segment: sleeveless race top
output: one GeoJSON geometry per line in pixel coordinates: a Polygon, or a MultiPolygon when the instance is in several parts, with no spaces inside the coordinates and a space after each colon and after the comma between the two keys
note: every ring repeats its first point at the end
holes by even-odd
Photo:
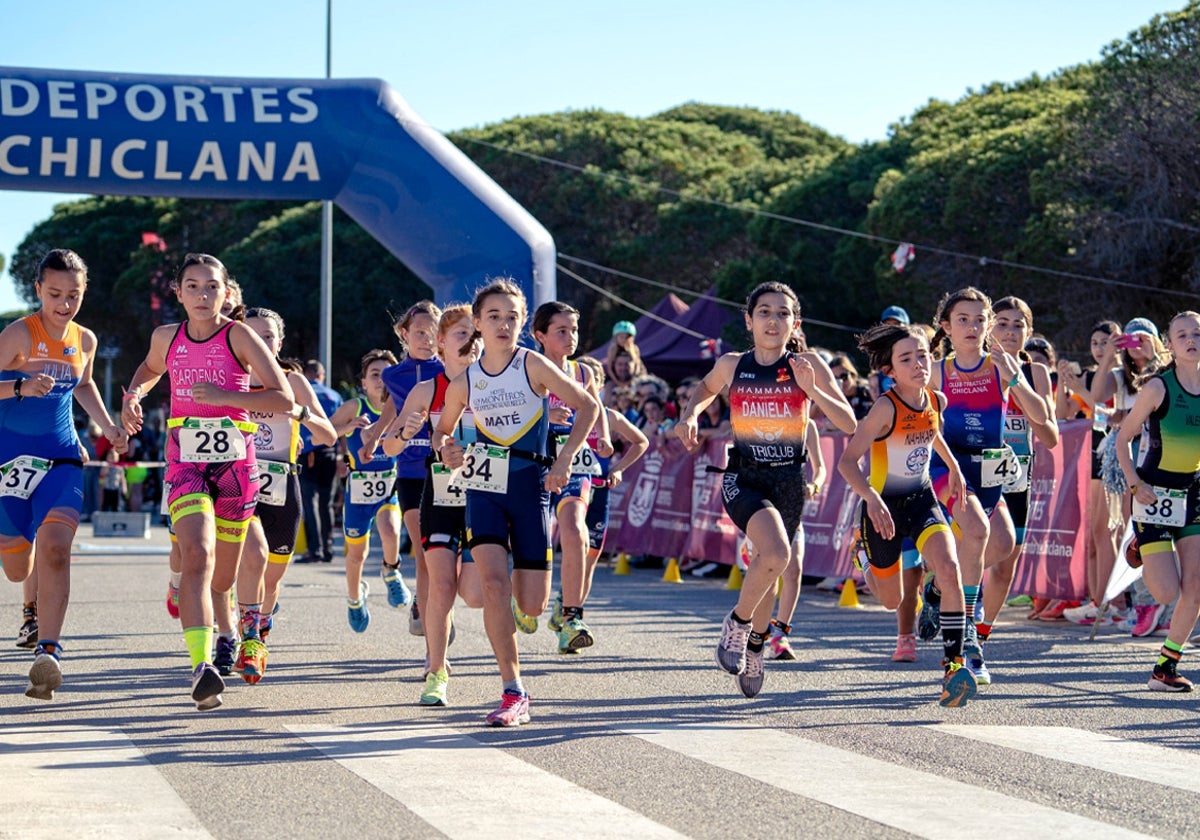
{"type": "MultiPolygon", "coordinates": [[[[435,376],[434,383],[434,393],[430,404],[427,422],[427,435],[432,434],[432,430],[436,429],[444,412],[446,393],[450,380],[443,370],[435,376]]],[[[465,409],[456,427],[454,437],[461,444],[467,445],[476,441],[476,432],[473,412],[469,404],[465,409]]]]}
{"type": "Polygon", "coordinates": [[[958,367],[952,355],[942,361],[942,389],[947,401],[943,416],[943,435],[951,448],[961,451],[976,451],[988,448],[998,448],[1002,445],[1004,421],[1008,404],[1007,392],[1003,389],[998,370],[990,355],[985,355],[974,369],[965,370],[958,367]]]}
{"type": "MultiPolygon", "coordinates": [[[[292,417],[286,412],[269,412],[249,411],[249,419],[259,426],[253,438],[256,455],[261,459],[295,464],[300,445],[300,422],[292,417]]],[[[257,386],[251,390],[261,390],[257,386]]]]}
{"type": "Polygon", "coordinates": [[[62,341],[52,339],[46,332],[39,315],[35,313],[23,319],[30,333],[30,351],[26,360],[18,369],[0,371],[0,381],[23,380],[40,372],[51,377],[56,381],[50,392],[41,398],[7,399],[0,402],[0,462],[7,462],[20,455],[29,455],[49,459],[64,458],[79,459],[79,449],[73,418],[73,395],[85,367],[81,342],[81,327],[70,321],[62,341]]]}
{"type": "MultiPolygon", "coordinates": [[[[355,471],[380,472],[392,469],[395,465],[396,457],[388,457],[380,447],[376,449],[371,459],[364,463],[359,463],[359,451],[363,445],[361,428],[357,428],[348,436],[347,445],[350,462],[350,468],[355,471]]],[[[366,397],[358,397],[356,417],[361,416],[366,416],[372,425],[379,420],[381,412],[371,404],[366,397]]]]}
{"type": "Polygon", "coordinates": [[[1158,486],[1180,489],[1187,488],[1195,481],[1200,470],[1200,395],[1191,394],[1182,387],[1177,378],[1176,370],[1166,370],[1158,376],[1165,386],[1165,394],[1161,403],[1150,415],[1147,421],[1138,473],[1145,481],[1158,486]]]}
{"type": "Polygon", "coordinates": [[[250,391],[250,375],[237,359],[230,342],[230,332],[234,322],[223,325],[209,338],[199,341],[189,338],[186,321],[179,324],[168,348],[166,363],[170,384],[170,414],[171,418],[194,417],[201,418],[228,417],[236,421],[248,421],[249,415],[246,410],[229,406],[204,405],[194,402],[191,395],[192,385],[198,382],[210,382],[228,391],[246,392],[250,391]]]}
{"type": "Polygon", "coordinates": [[[881,495],[907,495],[930,484],[929,467],[933,441],[939,428],[940,416],[938,397],[933,390],[926,388],[924,392],[926,406],[920,409],[909,406],[891,389],[882,396],[892,401],[895,419],[886,434],[872,443],[870,457],[870,485],[881,495]]]}
{"type": "MultiPolygon", "coordinates": [[[[417,360],[407,356],[400,363],[385,368],[381,373],[381,378],[398,410],[402,408],[409,393],[418,383],[430,379],[444,371],[444,364],[436,355],[428,360],[417,360]]],[[[396,458],[397,473],[400,478],[419,479],[425,477],[425,461],[431,453],[429,436],[419,432],[396,458]]]]}
{"type": "MultiPolygon", "coordinates": [[[[583,386],[584,382],[583,370],[577,361],[567,360],[566,375],[583,386]]],[[[572,419],[565,424],[549,423],[549,433],[554,436],[570,435],[574,425],[574,413],[572,419]]],[[[586,444],[594,451],[599,438],[598,424],[593,424],[586,438],[586,444]]],[[[548,393],[547,398],[548,411],[558,407],[565,407],[574,411],[553,393],[548,393]]]]}
{"type": "Polygon", "coordinates": [[[806,461],[805,437],[811,406],[810,398],[795,380],[788,362],[790,355],[786,354],[773,364],[764,366],[757,363],[752,351],[742,354],[738,361],[729,390],[730,415],[734,451],[743,465],[776,466],[796,465],[806,461]]]}
{"type": "MultiPolygon", "coordinates": [[[[518,347],[511,361],[496,375],[489,374],[483,367],[486,357],[472,364],[466,372],[470,407],[473,413],[478,440],[483,441],[542,456],[546,455],[548,429],[547,399],[536,394],[526,372],[527,355],[531,352],[528,348],[518,347]]],[[[518,458],[510,464],[510,471],[534,466],[534,461],[518,458]]]]}

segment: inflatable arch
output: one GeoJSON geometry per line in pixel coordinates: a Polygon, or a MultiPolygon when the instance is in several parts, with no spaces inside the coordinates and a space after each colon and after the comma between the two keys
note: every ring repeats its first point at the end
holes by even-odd
{"type": "Polygon", "coordinates": [[[533,307],[556,296],[555,251],[550,233],[440,132],[424,123],[392,88],[380,80],[313,80],[201,78],[93,73],[0,67],[0,189],[100,194],[229,199],[332,200],[433,289],[439,302],[468,300],[485,277],[508,273],[521,284],[533,307]]]}

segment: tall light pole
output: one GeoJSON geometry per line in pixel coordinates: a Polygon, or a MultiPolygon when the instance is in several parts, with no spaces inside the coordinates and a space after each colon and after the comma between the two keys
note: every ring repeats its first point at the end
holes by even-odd
{"type": "MultiPolygon", "coordinates": [[[[322,201],[321,227],[321,256],[319,338],[318,356],[328,374],[332,375],[331,343],[332,321],[332,266],[333,206],[331,201],[322,201]]],[[[326,78],[331,79],[332,19],[332,8],[333,0],[327,0],[326,43],[326,78]]]]}

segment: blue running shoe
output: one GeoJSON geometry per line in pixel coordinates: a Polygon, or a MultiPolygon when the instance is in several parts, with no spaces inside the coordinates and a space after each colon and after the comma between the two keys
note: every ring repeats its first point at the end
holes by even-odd
{"type": "Polygon", "coordinates": [[[970,699],[974,697],[977,691],[977,681],[969,668],[964,665],[962,658],[957,658],[947,665],[943,682],[943,689],[939,702],[941,706],[955,708],[965,706],[970,699]]]}
{"type": "Polygon", "coordinates": [[[933,590],[933,578],[924,587],[922,599],[923,603],[918,619],[918,635],[921,640],[932,641],[938,637],[940,630],[940,601],[941,593],[933,590]]]}
{"type": "Polygon", "coordinates": [[[212,664],[219,675],[223,677],[231,675],[235,659],[237,644],[233,639],[218,635],[216,642],[212,664]]]}
{"type": "Polygon", "coordinates": [[[399,609],[409,606],[413,600],[411,591],[405,583],[400,573],[399,566],[391,567],[384,565],[381,571],[382,578],[387,588],[387,595],[389,606],[399,609]]]}
{"type": "Polygon", "coordinates": [[[370,616],[366,601],[369,590],[366,580],[360,580],[359,600],[348,600],[348,621],[353,631],[357,633],[365,632],[369,624],[370,616]]]}

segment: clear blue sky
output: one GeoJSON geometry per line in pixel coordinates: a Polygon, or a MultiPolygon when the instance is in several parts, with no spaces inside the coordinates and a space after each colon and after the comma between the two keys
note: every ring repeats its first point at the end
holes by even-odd
{"type": "MultiPolygon", "coordinates": [[[[392,84],[427,122],[445,131],[502,121],[509,117],[595,107],[643,117],[688,101],[789,111],[851,141],[884,138],[890,125],[931,99],[958,100],[966,90],[995,81],[1014,81],[1096,59],[1104,46],[1146,23],[1154,14],[1181,9],[1183,0],[1011,0],[1002,4],[946,1],[829,3],[818,0],[760,0],[744,4],[703,0],[619,0],[567,2],[544,0],[421,2],[334,0],[332,56],[334,77],[378,77],[392,84]]],[[[204,3],[122,1],[55,3],[0,0],[4,31],[3,66],[123,72],[244,77],[324,77],[326,0],[210,0],[204,3]]],[[[0,191],[0,251],[9,259],[16,245],[65,195],[0,191]]],[[[0,276],[0,312],[20,305],[7,274],[0,276]]]]}

